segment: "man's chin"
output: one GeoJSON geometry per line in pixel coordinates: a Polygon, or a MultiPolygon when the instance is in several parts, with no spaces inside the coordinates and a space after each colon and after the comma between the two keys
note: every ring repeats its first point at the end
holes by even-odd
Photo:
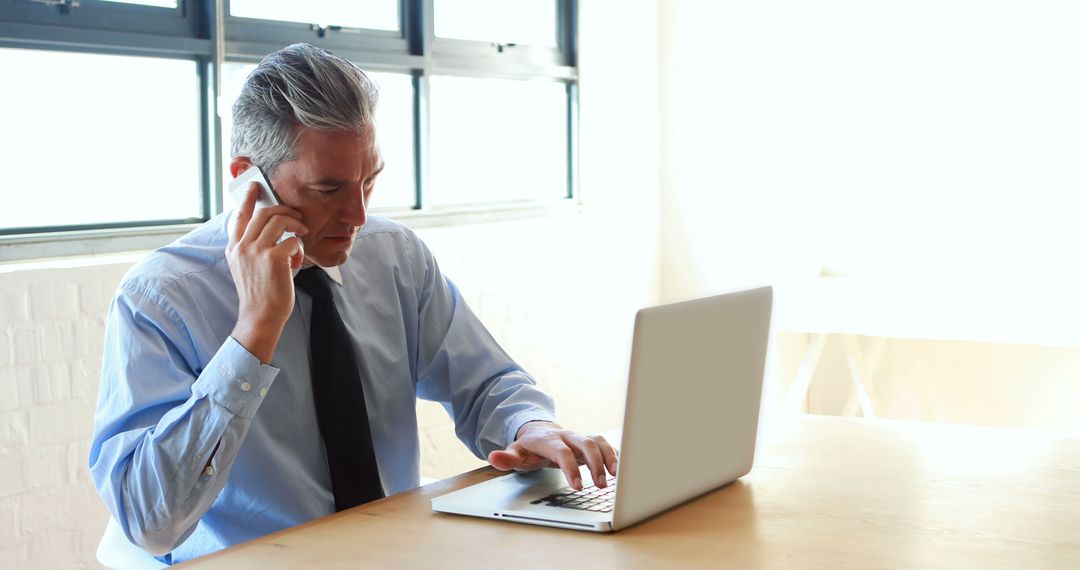
{"type": "Polygon", "coordinates": [[[343,264],[347,261],[351,248],[344,250],[340,250],[329,252],[306,252],[305,261],[314,263],[322,267],[335,267],[343,264]]]}

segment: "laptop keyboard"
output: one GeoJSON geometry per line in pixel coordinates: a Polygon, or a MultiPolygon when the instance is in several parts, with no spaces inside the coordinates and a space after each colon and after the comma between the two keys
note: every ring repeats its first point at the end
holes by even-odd
{"type": "Polygon", "coordinates": [[[602,489],[595,486],[586,487],[579,491],[575,491],[567,487],[555,493],[531,502],[531,504],[544,504],[551,506],[598,512],[611,512],[614,506],[616,478],[609,478],[607,487],[602,489]]]}

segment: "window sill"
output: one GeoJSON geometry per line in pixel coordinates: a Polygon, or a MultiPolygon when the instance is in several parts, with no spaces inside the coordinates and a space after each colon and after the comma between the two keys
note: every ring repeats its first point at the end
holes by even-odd
{"type": "Polygon", "coordinates": [[[33,260],[51,260],[57,258],[94,256],[124,252],[148,251],[166,245],[195,228],[199,224],[179,224],[175,225],[97,230],[86,230],[6,236],[0,238],[0,263],[21,262],[29,262],[33,260]]]}
{"type": "MultiPolygon", "coordinates": [[[[30,234],[0,237],[0,272],[8,272],[40,263],[52,266],[56,263],[82,265],[95,263],[94,258],[107,255],[109,260],[115,259],[115,254],[138,254],[164,246],[194,229],[199,224],[182,224],[165,226],[30,234]]],[[[523,201],[498,204],[461,205],[415,209],[375,209],[370,213],[398,221],[412,229],[417,229],[502,222],[526,219],[580,214],[583,209],[579,201],[567,199],[550,202],[523,201]]]]}
{"type": "Polygon", "coordinates": [[[582,204],[573,198],[549,202],[526,201],[495,204],[469,204],[433,207],[422,209],[380,209],[372,210],[372,214],[392,219],[401,223],[413,230],[449,226],[494,223],[527,219],[581,214],[582,204]]]}

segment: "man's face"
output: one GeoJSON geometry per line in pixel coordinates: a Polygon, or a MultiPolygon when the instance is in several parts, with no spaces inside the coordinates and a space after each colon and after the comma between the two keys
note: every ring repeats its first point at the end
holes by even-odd
{"type": "Polygon", "coordinates": [[[346,261],[357,233],[366,220],[366,209],[377,176],[384,167],[377,143],[375,125],[368,125],[363,134],[324,130],[301,127],[295,143],[295,159],[280,163],[270,182],[283,204],[300,210],[301,220],[310,231],[302,238],[306,260],[327,267],[340,265],[346,261]]]}

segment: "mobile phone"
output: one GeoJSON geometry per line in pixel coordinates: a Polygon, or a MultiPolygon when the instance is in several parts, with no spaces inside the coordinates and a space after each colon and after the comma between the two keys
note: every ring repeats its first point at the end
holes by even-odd
{"type": "MultiPolygon", "coordinates": [[[[256,200],[255,209],[279,205],[281,204],[266,178],[257,166],[253,165],[232,181],[229,186],[229,192],[233,199],[234,203],[237,207],[243,202],[248,188],[253,181],[259,185],[259,194],[256,200]]],[[[278,241],[278,243],[295,235],[293,232],[286,231],[278,241]]]]}

